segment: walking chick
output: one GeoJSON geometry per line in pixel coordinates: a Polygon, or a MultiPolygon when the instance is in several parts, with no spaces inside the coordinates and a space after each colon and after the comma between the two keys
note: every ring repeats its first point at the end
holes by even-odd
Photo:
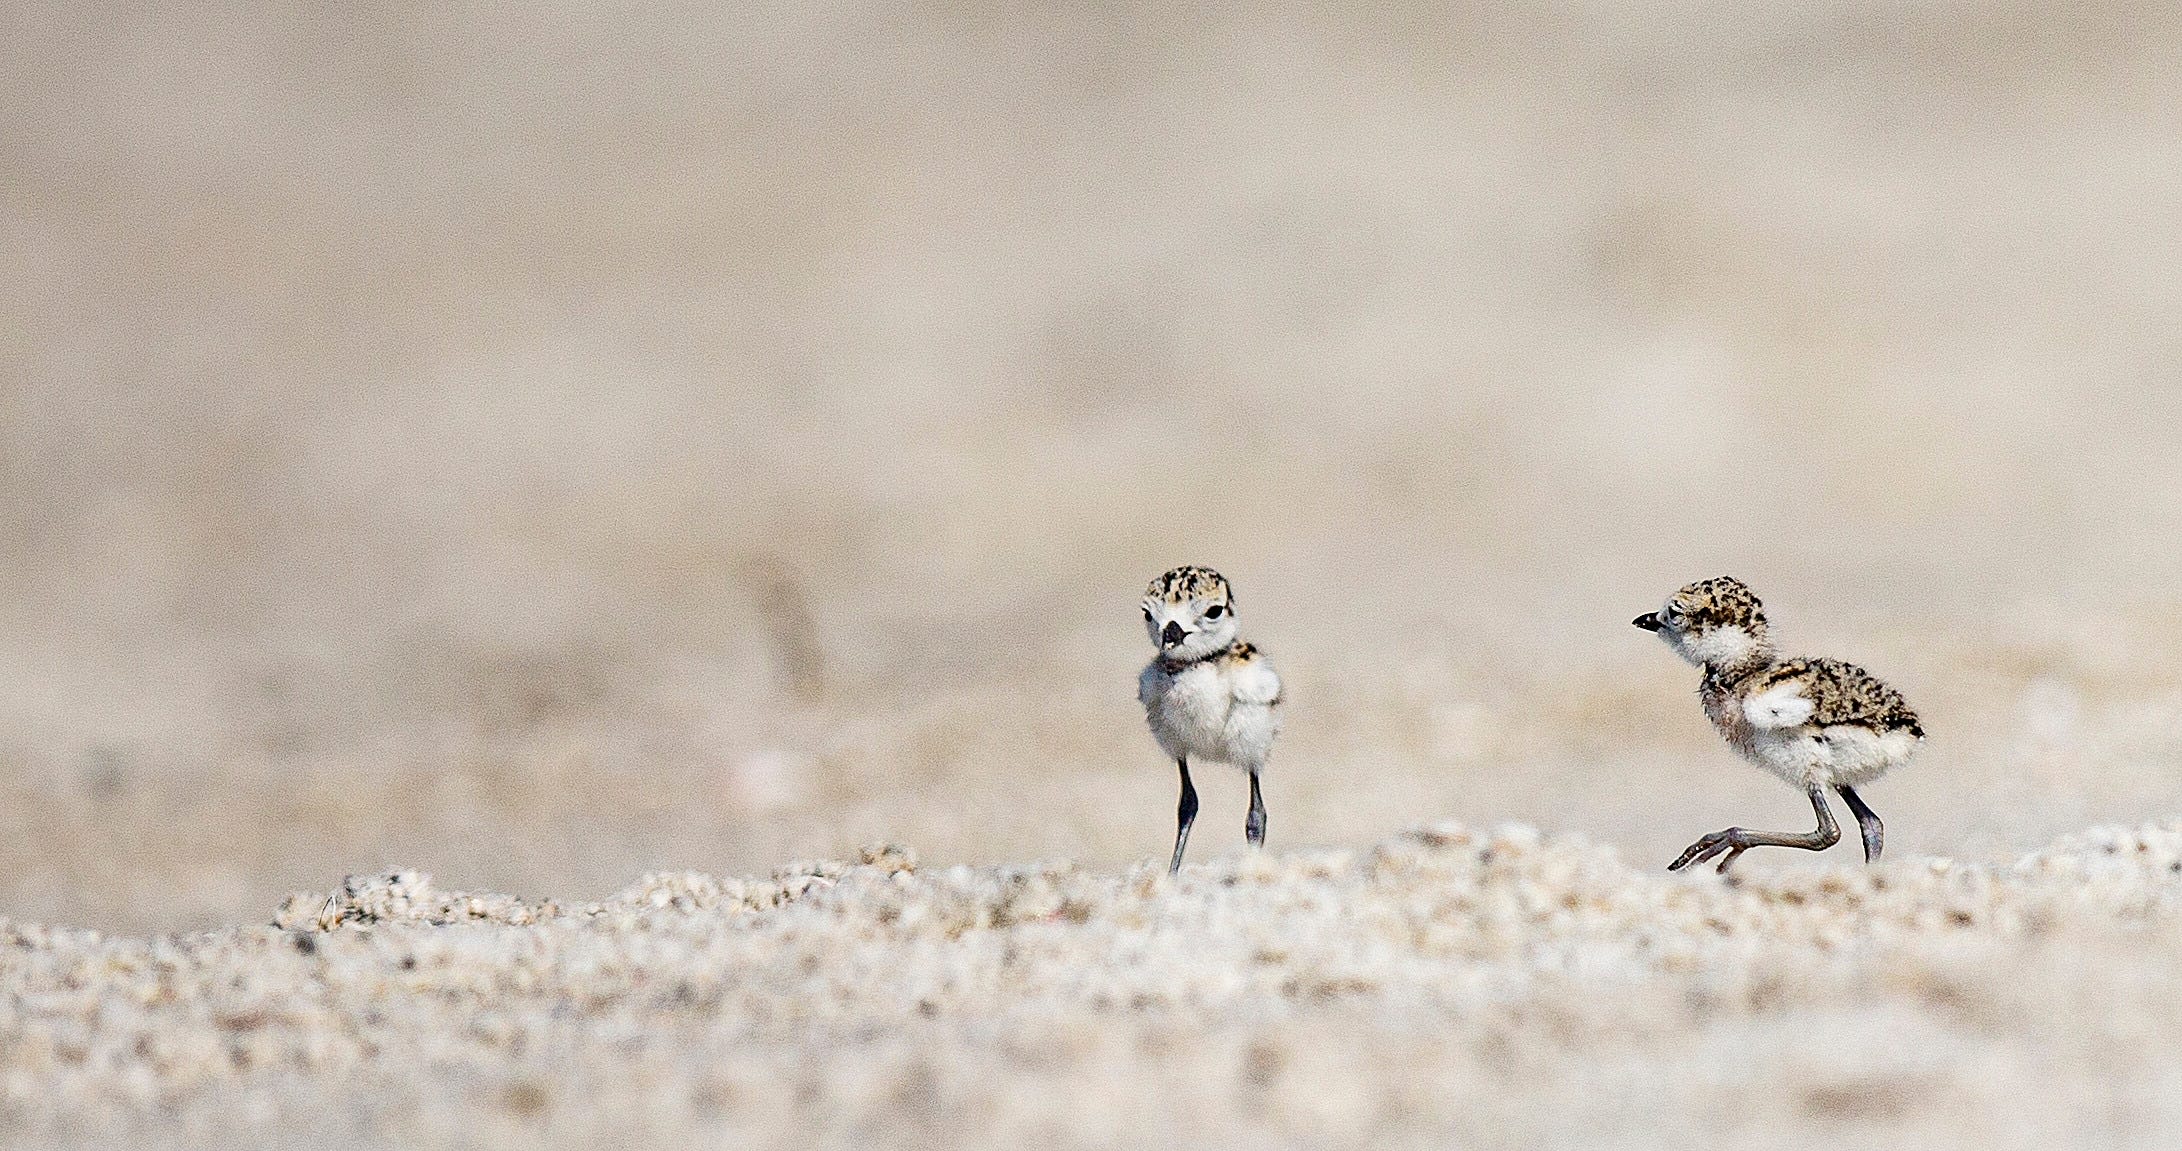
{"type": "Polygon", "coordinates": [[[1723,855],[1717,869],[1724,873],[1743,852],[1754,846],[1781,846],[1816,851],[1832,846],[1840,837],[1824,791],[1829,787],[1840,795],[1859,821],[1867,862],[1880,858],[1883,840],[1882,822],[1854,790],[1910,759],[1925,738],[1919,719],[1900,693],[1858,666],[1827,658],[1781,658],[1771,644],[1762,604],[1750,588],[1734,578],[1721,577],[1688,585],[1671,596],[1660,611],[1637,617],[1632,624],[1654,633],[1702,672],[1700,698],[1708,718],[1728,743],[1745,758],[1807,792],[1819,826],[1809,833],[1780,833],[1731,828],[1703,836],[1669,866],[1673,871],[1723,855]]]}

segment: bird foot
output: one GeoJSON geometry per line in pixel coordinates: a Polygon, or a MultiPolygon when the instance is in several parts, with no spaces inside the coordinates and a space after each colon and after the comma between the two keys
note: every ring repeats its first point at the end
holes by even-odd
{"type": "Polygon", "coordinates": [[[1705,862],[1725,852],[1716,870],[1724,874],[1741,854],[1755,844],[1750,840],[1745,829],[1737,827],[1707,834],[1691,845],[1668,867],[1668,871],[1677,871],[1692,865],[1705,862]]]}

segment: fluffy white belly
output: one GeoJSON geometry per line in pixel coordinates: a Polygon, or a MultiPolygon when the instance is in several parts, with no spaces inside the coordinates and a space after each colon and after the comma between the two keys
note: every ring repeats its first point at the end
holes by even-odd
{"type": "Polygon", "coordinates": [[[1169,675],[1155,666],[1146,670],[1144,699],[1149,726],[1162,748],[1170,757],[1223,762],[1255,770],[1264,764],[1278,727],[1272,706],[1235,700],[1227,677],[1208,661],[1169,675]]]}
{"type": "Polygon", "coordinates": [[[1751,743],[1751,759],[1786,781],[1799,787],[1811,784],[1858,786],[1875,780],[1893,767],[1908,760],[1920,741],[1906,729],[1878,732],[1858,726],[1838,725],[1820,730],[1807,727],[1757,733],[1751,743]]]}

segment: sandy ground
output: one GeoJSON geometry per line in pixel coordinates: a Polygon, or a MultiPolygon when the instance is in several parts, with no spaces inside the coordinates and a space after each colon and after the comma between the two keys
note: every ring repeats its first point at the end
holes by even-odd
{"type": "Polygon", "coordinates": [[[1257,854],[1188,867],[1178,881],[1149,866],[1118,873],[1066,865],[922,868],[906,848],[869,848],[858,861],[791,865],[761,879],[658,873],[598,904],[443,891],[418,872],[352,878],[337,891],[293,896],[270,924],[143,940],[0,921],[0,1111],[8,1144],[329,1140],[357,1146],[732,1145],[996,1147],[1289,1146],[1803,1147],[1873,1141],[1959,1148],[2167,1147],[2182,1137],[2182,1005],[2170,992],[2182,948],[2182,822],[2073,835],[2006,868],[1926,858],[1732,880],[1631,870],[1610,849],[1513,825],[1485,832],[1435,824],[1358,851],[1257,854]]]}

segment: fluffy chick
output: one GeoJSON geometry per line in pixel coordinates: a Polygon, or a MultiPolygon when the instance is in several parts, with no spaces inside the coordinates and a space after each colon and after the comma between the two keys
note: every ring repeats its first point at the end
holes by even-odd
{"type": "Polygon", "coordinates": [[[1179,769],[1181,789],[1170,874],[1178,872],[1199,803],[1189,772],[1191,759],[1226,763],[1246,770],[1250,783],[1250,808],[1245,827],[1247,843],[1263,847],[1267,819],[1259,781],[1280,725],[1281,681],[1255,646],[1239,638],[1232,590],[1225,578],[1211,569],[1194,565],[1174,568],[1149,584],[1142,606],[1146,629],[1158,653],[1139,676],[1138,695],[1154,738],[1179,769]]]}
{"type": "Polygon", "coordinates": [[[1781,658],[1771,642],[1762,603],[1746,584],[1730,577],[1719,577],[1681,587],[1658,612],[1637,617],[1632,624],[1654,632],[1678,654],[1701,669],[1700,697],[1705,713],[1724,739],[1746,758],[1808,793],[1819,822],[1811,833],[1773,833],[1731,828],[1702,837],[1669,866],[1672,871],[1725,854],[1717,869],[1723,873],[1748,847],[1772,845],[1821,851],[1839,841],[1839,833],[1824,792],[1832,787],[1858,818],[1867,861],[1877,861],[1884,845],[1882,822],[1854,790],[1907,761],[1924,742],[1921,722],[1900,693],[1859,666],[1828,658],[1781,658]]]}

